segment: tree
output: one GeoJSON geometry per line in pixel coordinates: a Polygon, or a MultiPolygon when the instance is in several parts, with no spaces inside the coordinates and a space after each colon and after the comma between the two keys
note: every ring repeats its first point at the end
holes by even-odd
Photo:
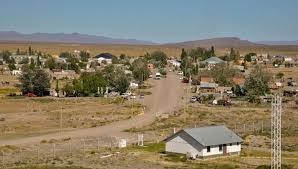
{"type": "Polygon", "coordinates": [[[50,69],[51,70],[55,69],[57,66],[57,64],[54,58],[51,57],[47,59],[45,63],[45,67],[50,69]]]}
{"type": "Polygon", "coordinates": [[[249,76],[246,80],[245,83],[244,88],[248,97],[248,100],[251,102],[259,102],[259,96],[262,96],[270,92],[270,90],[268,84],[272,77],[271,74],[262,67],[258,65],[252,70],[252,71],[249,76]]]}
{"type": "Polygon", "coordinates": [[[28,54],[29,56],[33,55],[33,53],[30,45],[28,49],[28,54]]]}
{"type": "Polygon", "coordinates": [[[43,96],[44,91],[49,88],[50,88],[50,78],[48,74],[43,70],[41,69],[37,69],[35,75],[32,80],[33,84],[33,89],[35,94],[39,96],[43,96]]]}
{"type": "Polygon", "coordinates": [[[167,56],[164,52],[160,51],[154,51],[150,56],[151,60],[156,67],[165,67],[166,64],[167,66],[167,56]]]}
{"type": "Polygon", "coordinates": [[[20,50],[21,49],[17,48],[16,53],[16,55],[20,55],[20,50]]]}
{"type": "Polygon", "coordinates": [[[210,53],[212,56],[215,56],[215,51],[214,46],[211,46],[210,53]]]}
{"type": "Polygon", "coordinates": [[[150,70],[147,68],[147,64],[146,60],[142,58],[139,58],[137,59],[132,63],[131,68],[133,75],[134,79],[140,82],[141,83],[147,79],[148,79],[150,74],[150,70]]]}
{"type": "Polygon", "coordinates": [[[15,64],[11,63],[9,63],[8,67],[10,71],[16,70],[16,68],[15,64]]]}
{"type": "Polygon", "coordinates": [[[115,88],[117,92],[124,93],[126,92],[129,87],[130,84],[128,78],[124,73],[123,71],[123,74],[117,77],[116,82],[115,88]]]}
{"type": "Polygon", "coordinates": [[[32,93],[33,91],[33,79],[35,75],[35,74],[32,69],[30,69],[28,65],[24,65],[22,68],[22,74],[19,78],[20,84],[19,88],[20,88],[23,94],[26,93],[32,93]]]}
{"type": "Polygon", "coordinates": [[[20,64],[28,64],[29,62],[29,58],[27,57],[25,58],[23,58],[20,62],[20,64]]]}
{"type": "Polygon", "coordinates": [[[55,89],[56,93],[59,93],[59,80],[56,80],[56,85],[55,89]]]}
{"type": "Polygon", "coordinates": [[[256,56],[256,53],[249,53],[244,56],[244,61],[247,62],[251,62],[252,61],[251,57],[254,56],[256,56]]]}
{"type": "Polygon", "coordinates": [[[124,60],[126,56],[125,54],[121,54],[119,58],[122,60],[124,60]]]}
{"type": "Polygon", "coordinates": [[[11,63],[10,60],[11,62],[10,56],[12,55],[10,51],[6,50],[3,50],[1,54],[0,52],[0,56],[2,56],[3,60],[7,63],[11,63]]]}
{"type": "Polygon", "coordinates": [[[41,65],[40,56],[37,56],[36,65],[39,69],[41,65]]]}
{"type": "Polygon", "coordinates": [[[19,78],[20,84],[21,82],[20,88],[23,93],[34,93],[39,96],[43,96],[44,91],[48,88],[50,88],[50,78],[49,76],[44,70],[40,69],[35,70],[31,69],[29,65],[24,65],[22,68],[22,74],[19,78]]]}
{"type": "Polygon", "coordinates": [[[181,60],[185,58],[187,55],[187,54],[184,48],[182,48],[181,56],[181,60]]]}
{"type": "Polygon", "coordinates": [[[277,79],[282,79],[284,77],[284,73],[280,72],[275,75],[277,79]]]}
{"type": "Polygon", "coordinates": [[[30,61],[30,69],[34,70],[36,66],[33,58],[31,58],[30,61]]]}
{"type": "MultiPolygon", "coordinates": [[[[99,88],[103,87],[104,89],[107,85],[107,83],[104,78],[102,74],[103,73],[97,72],[93,73],[82,73],[81,77],[80,78],[78,83],[79,85],[79,90],[82,86],[83,91],[82,94],[85,95],[89,95],[96,94],[99,88]]],[[[76,90],[76,86],[74,83],[75,88],[76,90]]]]}
{"type": "Polygon", "coordinates": [[[82,62],[88,62],[88,60],[90,57],[90,53],[86,51],[81,51],[80,53],[80,57],[82,62]]]}

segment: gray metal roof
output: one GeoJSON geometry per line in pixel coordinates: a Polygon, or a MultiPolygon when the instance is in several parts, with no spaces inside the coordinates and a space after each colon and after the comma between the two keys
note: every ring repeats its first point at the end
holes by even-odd
{"type": "Polygon", "coordinates": [[[211,57],[203,61],[205,63],[212,64],[216,64],[224,62],[223,60],[217,57],[211,57]]]}
{"type": "Polygon", "coordinates": [[[202,145],[204,146],[208,146],[226,144],[235,143],[239,142],[243,142],[243,140],[237,135],[232,131],[227,128],[228,127],[222,126],[208,126],[210,127],[194,128],[184,129],[184,131],[188,134],[194,139],[202,145]]]}
{"type": "Polygon", "coordinates": [[[200,88],[217,88],[218,86],[219,85],[215,83],[201,82],[200,84],[200,88]]]}

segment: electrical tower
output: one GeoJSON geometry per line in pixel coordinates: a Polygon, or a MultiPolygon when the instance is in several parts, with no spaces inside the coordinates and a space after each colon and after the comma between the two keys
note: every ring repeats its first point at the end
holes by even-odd
{"type": "Polygon", "coordinates": [[[271,123],[271,169],[281,169],[281,123],[282,105],[282,99],[281,97],[276,95],[277,96],[273,96],[272,100],[272,104],[271,123]]]}

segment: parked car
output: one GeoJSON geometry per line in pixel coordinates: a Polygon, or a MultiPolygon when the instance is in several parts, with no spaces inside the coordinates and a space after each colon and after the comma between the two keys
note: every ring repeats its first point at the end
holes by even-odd
{"type": "Polygon", "coordinates": [[[192,96],[190,100],[191,103],[195,103],[197,101],[197,97],[196,96],[192,96]]]}
{"type": "Polygon", "coordinates": [[[189,80],[187,78],[183,78],[182,81],[182,83],[189,83],[189,80]]]}
{"type": "Polygon", "coordinates": [[[144,95],[142,93],[140,96],[140,99],[144,99],[144,95]]]}
{"type": "Polygon", "coordinates": [[[133,95],[130,95],[130,99],[136,99],[137,98],[135,94],[131,94],[133,95]]]}
{"type": "Polygon", "coordinates": [[[33,93],[27,93],[26,96],[29,97],[35,97],[37,96],[33,93]]]}
{"type": "Polygon", "coordinates": [[[183,75],[183,72],[182,71],[178,71],[177,75],[178,74],[179,75],[183,75]]]}

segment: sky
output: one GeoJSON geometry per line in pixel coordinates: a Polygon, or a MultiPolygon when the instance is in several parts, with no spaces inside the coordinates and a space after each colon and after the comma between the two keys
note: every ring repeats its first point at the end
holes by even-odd
{"type": "Polygon", "coordinates": [[[220,37],[239,37],[242,39],[253,41],[277,41],[298,40],[298,0],[1,0],[0,11],[0,31],[15,31],[23,33],[33,33],[37,32],[50,33],[71,33],[75,32],[87,34],[119,38],[127,38],[152,41],[161,43],[170,42],[175,42],[220,37]]]}

